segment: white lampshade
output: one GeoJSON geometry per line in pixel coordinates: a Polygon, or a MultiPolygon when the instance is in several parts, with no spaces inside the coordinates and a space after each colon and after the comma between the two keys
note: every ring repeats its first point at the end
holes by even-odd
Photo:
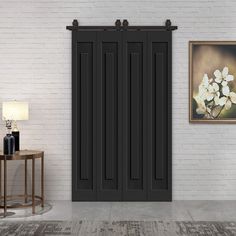
{"type": "Polygon", "coordinates": [[[29,118],[29,106],[27,102],[11,101],[9,102],[3,102],[2,105],[2,119],[5,120],[15,120],[13,121],[22,120],[28,120],[29,118]]]}

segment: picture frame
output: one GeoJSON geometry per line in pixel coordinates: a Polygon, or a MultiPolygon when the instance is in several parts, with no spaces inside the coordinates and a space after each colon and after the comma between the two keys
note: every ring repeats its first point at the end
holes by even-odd
{"type": "Polygon", "coordinates": [[[217,124],[224,123],[236,123],[236,41],[189,41],[189,123],[213,123],[217,124]]]}

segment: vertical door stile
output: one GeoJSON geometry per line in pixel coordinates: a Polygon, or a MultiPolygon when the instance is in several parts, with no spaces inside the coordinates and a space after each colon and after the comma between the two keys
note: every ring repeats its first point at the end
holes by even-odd
{"type": "Polygon", "coordinates": [[[128,125],[126,121],[126,119],[128,112],[128,106],[127,102],[128,98],[127,74],[127,63],[128,59],[126,55],[127,55],[127,45],[126,43],[127,33],[126,31],[122,31],[122,81],[122,92],[123,90],[122,99],[122,149],[122,196],[122,200],[126,200],[126,196],[125,194],[127,190],[127,180],[126,176],[128,175],[127,170],[128,170],[127,166],[128,152],[128,139],[127,135],[128,125]]]}
{"type": "Polygon", "coordinates": [[[77,104],[78,100],[77,95],[77,67],[77,33],[76,31],[72,31],[72,82],[71,80],[72,86],[72,107],[71,105],[72,112],[72,201],[74,201],[78,200],[77,191],[77,185],[78,187],[77,179],[78,171],[77,173],[77,169],[78,163],[77,165],[78,160],[77,155],[78,157],[78,145],[80,142],[80,140],[78,136],[78,117],[77,104]]]}

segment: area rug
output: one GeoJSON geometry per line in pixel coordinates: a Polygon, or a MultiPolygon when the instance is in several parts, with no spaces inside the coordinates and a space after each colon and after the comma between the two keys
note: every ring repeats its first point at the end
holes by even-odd
{"type": "Polygon", "coordinates": [[[83,221],[28,221],[20,222],[2,221],[0,224],[0,236],[47,236],[58,235],[101,236],[172,236],[232,236],[236,235],[236,222],[224,222],[198,221],[175,221],[171,222],[155,221],[83,221]]]}

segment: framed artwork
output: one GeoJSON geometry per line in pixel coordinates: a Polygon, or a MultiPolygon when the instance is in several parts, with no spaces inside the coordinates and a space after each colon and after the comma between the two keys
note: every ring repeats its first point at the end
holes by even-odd
{"type": "Polygon", "coordinates": [[[236,41],[190,41],[189,44],[189,121],[195,123],[236,123],[236,41]]]}

